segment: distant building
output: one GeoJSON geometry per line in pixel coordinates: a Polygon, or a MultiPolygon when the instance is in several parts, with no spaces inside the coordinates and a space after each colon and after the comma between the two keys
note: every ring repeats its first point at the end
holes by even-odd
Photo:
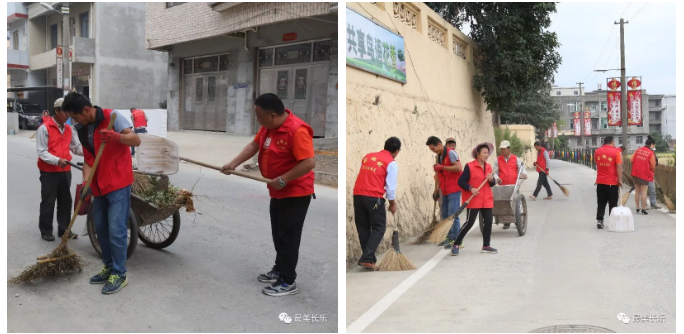
{"type": "Polygon", "coordinates": [[[648,95],[648,107],[650,115],[649,119],[650,127],[650,132],[657,132],[661,133],[663,137],[670,135],[672,139],[676,139],[676,95],[648,95]]]}

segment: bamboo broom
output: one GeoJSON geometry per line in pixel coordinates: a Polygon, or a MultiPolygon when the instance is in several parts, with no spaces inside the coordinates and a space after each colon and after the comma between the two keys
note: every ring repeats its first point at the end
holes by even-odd
{"type": "MultiPolygon", "coordinates": [[[[420,236],[411,244],[416,245],[421,244],[428,239],[430,235],[429,231],[435,228],[439,222],[436,217],[437,200],[434,200],[432,221],[426,230],[424,230],[423,234],[420,236]]],[[[439,180],[437,172],[435,172],[435,192],[439,191],[439,180]]],[[[439,162],[439,155],[435,158],[437,165],[439,162]]]]}
{"type": "Polygon", "coordinates": [[[401,253],[400,248],[398,232],[397,230],[398,226],[395,219],[393,217],[394,225],[395,229],[392,234],[392,248],[388,249],[385,254],[381,260],[376,266],[376,270],[381,271],[400,271],[415,270],[416,268],[412,263],[405,255],[401,253]]]}
{"type": "MultiPolygon", "coordinates": [[[[456,212],[452,215],[440,221],[434,228],[428,239],[429,242],[437,244],[441,243],[447,236],[453,224],[454,217],[460,215],[470,202],[474,196],[471,196],[466,202],[462,204],[456,212]]],[[[482,183],[477,189],[479,191],[484,185],[489,180],[485,179],[482,183]]]]}
{"type": "Polygon", "coordinates": [[[654,178],[654,181],[658,189],[663,197],[667,207],[668,207],[669,212],[674,212],[676,211],[676,207],[675,206],[669,198],[668,195],[667,197],[658,183],[654,178]]]}
{"type": "MultiPolygon", "coordinates": [[[[45,256],[38,257],[38,262],[24,271],[18,276],[10,280],[9,283],[23,283],[44,277],[54,277],[64,273],[78,271],[82,271],[82,262],[73,249],[67,247],[72,226],[74,224],[83,201],[79,193],[79,199],[70,223],[62,237],[61,243],[49,254],[45,256]]],[[[106,144],[102,143],[100,146],[86,184],[83,189],[83,193],[88,191],[106,144]]],[[[111,130],[118,114],[112,113],[106,130],[111,130]]]]}
{"type": "MultiPolygon", "coordinates": [[[[565,196],[569,196],[569,190],[565,187],[552,178],[550,176],[548,172],[544,171],[548,177],[550,179],[558,186],[559,186],[561,190],[564,194],[565,196]]],[[[542,169],[535,163],[533,165],[539,169],[542,169]]]]}

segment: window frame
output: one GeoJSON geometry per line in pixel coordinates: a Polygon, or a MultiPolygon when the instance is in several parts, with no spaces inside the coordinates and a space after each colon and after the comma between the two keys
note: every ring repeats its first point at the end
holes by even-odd
{"type": "Polygon", "coordinates": [[[80,14],[79,13],[80,31],[80,37],[83,38],[89,38],[90,33],[89,28],[89,12],[85,12],[80,14]],[[85,27],[85,37],[84,34],[84,25],[85,27]],[[84,19],[85,16],[85,21],[84,19]]]}
{"type": "Polygon", "coordinates": [[[50,25],[50,50],[57,48],[59,44],[59,25],[56,23],[52,25],[50,25]],[[53,36],[53,29],[54,31],[54,39],[53,36]]]}

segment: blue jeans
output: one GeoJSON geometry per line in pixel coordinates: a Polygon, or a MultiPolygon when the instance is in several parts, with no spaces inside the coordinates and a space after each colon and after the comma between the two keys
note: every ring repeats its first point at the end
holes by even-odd
{"type": "MultiPolygon", "coordinates": [[[[447,195],[442,195],[442,205],[441,210],[442,220],[452,215],[457,211],[461,204],[461,191],[460,191],[447,195]]],[[[454,222],[451,228],[447,237],[454,240],[456,239],[460,230],[460,220],[458,216],[454,216],[454,222]]]]}
{"type": "Polygon", "coordinates": [[[648,185],[648,193],[651,207],[655,206],[656,204],[656,192],[655,183],[654,181],[650,181],[648,185]]]}
{"type": "Polygon", "coordinates": [[[131,190],[131,185],[127,187],[114,191],[102,196],[93,196],[94,202],[94,219],[95,229],[102,252],[102,258],[104,265],[112,269],[112,274],[121,275],[126,273],[125,263],[127,258],[127,222],[129,217],[131,190]]]}

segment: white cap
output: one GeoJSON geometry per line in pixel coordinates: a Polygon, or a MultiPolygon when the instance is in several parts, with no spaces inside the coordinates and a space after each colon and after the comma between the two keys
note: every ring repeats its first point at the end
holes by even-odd
{"type": "Polygon", "coordinates": [[[510,142],[506,140],[503,140],[500,144],[500,148],[509,148],[510,146],[510,142]]]}
{"type": "Polygon", "coordinates": [[[54,108],[61,108],[64,100],[64,98],[60,98],[56,100],[54,104],[54,108]]]}

